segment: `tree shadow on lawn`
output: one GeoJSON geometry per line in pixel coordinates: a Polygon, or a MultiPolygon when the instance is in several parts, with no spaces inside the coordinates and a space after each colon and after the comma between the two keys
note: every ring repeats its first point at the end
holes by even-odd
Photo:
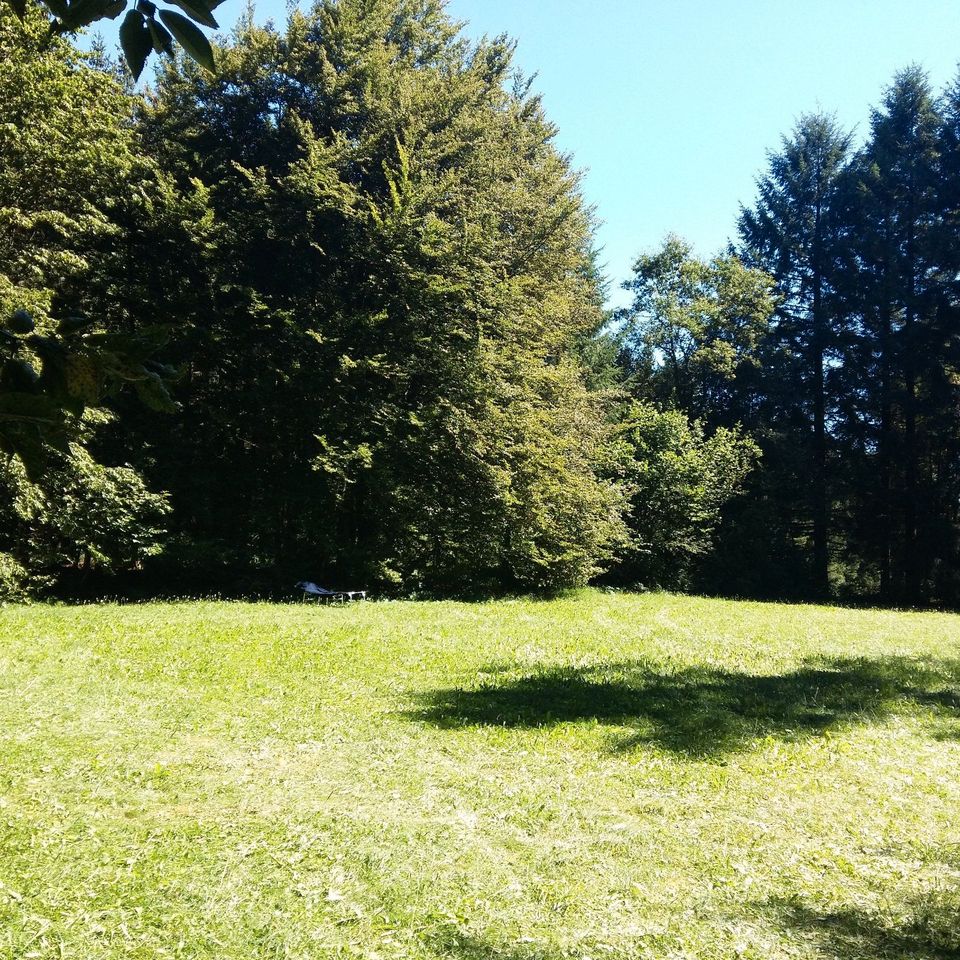
{"type": "MultiPolygon", "coordinates": [[[[762,912],[771,914],[785,941],[795,948],[799,939],[811,943],[825,960],[960,960],[960,899],[926,899],[906,904],[898,917],[884,918],[864,910],[848,908],[825,912],[810,906],[781,901],[769,901],[759,906],[762,912]]],[[[551,960],[571,956],[567,951],[560,951],[542,943],[496,942],[458,930],[453,932],[427,938],[427,945],[436,956],[445,960],[551,960]]],[[[602,955],[615,960],[625,954],[606,952],[602,955]]]]}
{"type": "MultiPolygon", "coordinates": [[[[451,933],[433,937],[428,939],[428,945],[431,951],[444,960],[504,960],[559,960],[570,955],[536,943],[497,943],[459,930],[451,933]]],[[[612,960],[616,960],[616,956],[607,955],[612,960]]]]}
{"type": "Polygon", "coordinates": [[[825,956],[842,960],[960,960],[960,900],[946,901],[928,899],[912,904],[912,908],[898,920],[886,921],[876,915],[853,908],[822,912],[807,906],[790,905],[779,908],[780,921],[789,932],[813,939],[825,956]]]}
{"type": "Polygon", "coordinates": [[[921,710],[950,722],[960,716],[960,660],[934,661],[891,656],[874,659],[833,658],[807,662],[795,670],[781,674],[757,675],[703,667],[672,669],[640,660],[581,668],[563,667],[519,675],[498,665],[483,671],[489,675],[478,687],[439,689],[420,695],[420,707],[407,716],[443,727],[498,726],[529,729],[581,721],[633,726],[636,732],[617,744],[621,750],[649,742],[678,753],[702,757],[715,756],[743,748],[756,739],[771,735],[787,740],[820,734],[845,724],[863,722],[899,711],[921,710]]]}

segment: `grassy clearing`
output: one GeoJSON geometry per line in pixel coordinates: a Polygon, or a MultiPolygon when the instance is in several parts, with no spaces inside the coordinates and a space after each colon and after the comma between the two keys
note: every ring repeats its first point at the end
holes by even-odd
{"type": "Polygon", "coordinates": [[[520,960],[567,958],[960,958],[960,617],[726,602],[661,595],[587,594],[551,602],[373,603],[340,608],[204,603],[74,608],[6,608],[0,614],[0,957],[441,958],[520,960]]]}

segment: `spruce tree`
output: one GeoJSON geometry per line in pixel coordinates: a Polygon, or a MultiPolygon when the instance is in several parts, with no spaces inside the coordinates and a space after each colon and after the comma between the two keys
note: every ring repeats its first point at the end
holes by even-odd
{"type": "Polygon", "coordinates": [[[835,291],[838,224],[831,212],[850,146],[850,138],[833,119],[820,113],[802,117],[790,137],[784,138],[780,152],[770,156],[768,173],[758,182],[759,197],[753,209],[742,209],[739,226],[744,259],[767,270],[775,279],[780,297],[773,334],[783,363],[768,383],[779,407],[775,418],[788,422],[795,417],[807,425],[808,433],[803,442],[809,453],[810,479],[797,477],[796,493],[808,486],[815,589],[824,594],[829,590],[829,556],[830,516],[828,419],[833,403],[828,384],[828,366],[834,362],[840,337],[837,314],[831,304],[835,291]]]}
{"type": "Polygon", "coordinates": [[[937,528],[938,567],[933,582],[934,595],[943,602],[960,602],[960,414],[960,259],[960,74],[945,92],[941,106],[943,121],[940,140],[939,201],[938,287],[939,293],[930,339],[938,347],[939,362],[932,366],[931,394],[936,440],[932,475],[936,485],[936,501],[940,507],[941,520],[937,528]]]}
{"type": "Polygon", "coordinates": [[[930,551],[936,512],[929,513],[930,477],[928,417],[931,379],[940,362],[934,334],[941,291],[937,268],[941,245],[939,185],[941,116],[924,71],[914,67],[899,73],[871,117],[870,138],[856,164],[859,207],[852,234],[857,268],[857,292],[852,301],[857,306],[866,349],[861,352],[862,379],[876,374],[875,402],[868,414],[875,423],[877,450],[881,537],[881,590],[886,598],[920,602],[933,560],[930,551]]]}

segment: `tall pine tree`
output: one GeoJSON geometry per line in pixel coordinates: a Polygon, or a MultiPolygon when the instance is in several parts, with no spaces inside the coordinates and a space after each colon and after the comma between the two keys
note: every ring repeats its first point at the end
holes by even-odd
{"type": "Polygon", "coordinates": [[[937,510],[931,502],[930,452],[937,441],[929,432],[930,385],[942,361],[934,333],[941,293],[938,269],[942,231],[939,205],[941,117],[927,77],[915,66],[898,74],[879,107],[872,112],[870,137],[856,164],[857,199],[851,233],[856,269],[853,302],[859,320],[864,347],[859,354],[860,384],[872,399],[865,414],[874,424],[876,443],[881,594],[890,600],[921,602],[932,571],[937,510]]]}
{"type": "Polygon", "coordinates": [[[780,297],[774,332],[782,364],[768,383],[777,409],[771,414],[780,422],[801,421],[808,427],[801,439],[809,453],[810,479],[798,477],[794,492],[807,503],[813,552],[814,585],[823,594],[829,590],[830,493],[828,420],[832,404],[828,381],[829,365],[834,362],[839,337],[837,312],[832,306],[839,225],[833,215],[833,203],[850,147],[850,138],[829,116],[814,114],[802,117],[790,137],[784,139],[780,152],[770,156],[768,173],[759,181],[759,196],[754,208],[740,211],[741,253],[746,261],[767,270],[775,279],[780,297]],[[807,498],[800,492],[809,489],[807,498]]]}

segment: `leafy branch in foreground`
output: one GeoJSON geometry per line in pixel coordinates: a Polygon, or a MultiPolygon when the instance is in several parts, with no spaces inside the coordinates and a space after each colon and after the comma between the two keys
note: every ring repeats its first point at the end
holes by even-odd
{"type": "Polygon", "coordinates": [[[137,244],[157,243],[150,231],[168,202],[170,191],[149,161],[144,159],[130,124],[134,103],[114,77],[91,68],[67,40],[50,34],[50,21],[38,5],[28,6],[22,20],[0,1],[0,116],[17,118],[17,124],[0,125],[0,453],[19,456],[34,481],[76,437],[85,408],[102,406],[128,384],[154,409],[174,409],[167,387],[177,372],[152,358],[166,339],[166,314],[138,291],[132,264],[144,258],[137,244]]]}
{"type": "Polygon", "coordinates": [[[21,308],[14,311],[0,332],[0,451],[19,456],[32,480],[43,471],[50,447],[65,453],[74,434],[74,424],[87,406],[95,406],[126,383],[132,384],[141,400],[151,408],[167,412],[177,409],[166,388],[177,375],[176,369],[150,358],[167,338],[163,327],[144,328],[133,334],[111,333],[94,330],[91,319],[78,315],[68,316],[51,333],[40,333],[30,312],[21,308]]]}
{"type": "MultiPolygon", "coordinates": [[[[80,0],[40,0],[40,5],[53,17],[50,27],[51,34],[72,35],[100,20],[117,18],[126,11],[119,30],[119,37],[124,59],[135,80],[139,78],[151,52],[174,56],[174,41],[196,62],[211,72],[215,69],[214,53],[210,43],[198,25],[213,29],[219,28],[213,12],[222,0],[172,0],[184,13],[169,9],[162,9],[149,0],[80,0]]],[[[5,0],[22,21],[26,16],[28,0],[5,0]]]]}

